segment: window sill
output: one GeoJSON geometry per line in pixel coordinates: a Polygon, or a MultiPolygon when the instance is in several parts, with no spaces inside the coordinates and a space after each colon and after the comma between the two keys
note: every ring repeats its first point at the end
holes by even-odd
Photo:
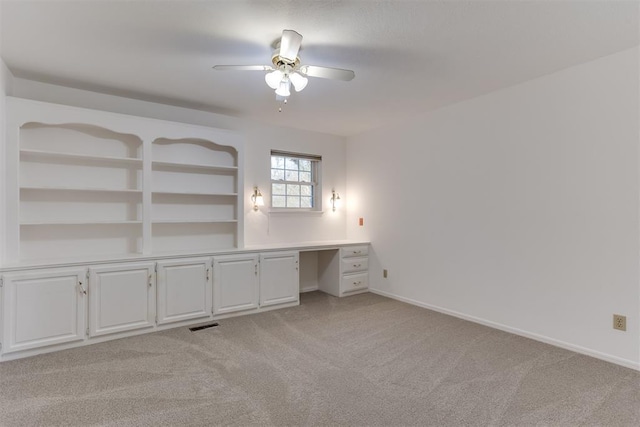
{"type": "Polygon", "coordinates": [[[321,210],[301,210],[279,209],[272,209],[268,211],[268,215],[285,216],[319,216],[325,212],[321,210]]]}

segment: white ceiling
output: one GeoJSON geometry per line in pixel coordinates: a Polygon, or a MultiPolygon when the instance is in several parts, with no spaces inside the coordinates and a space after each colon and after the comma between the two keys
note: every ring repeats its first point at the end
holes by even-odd
{"type": "Polygon", "coordinates": [[[628,48],[639,45],[638,1],[483,1],[373,1],[284,1],[41,1],[1,1],[1,57],[16,76],[119,95],[189,107],[339,135],[352,135],[423,112],[511,85],[628,48]],[[279,104],[264,81],[263,72],[223,72],[210,69],[215,64],[270,64],[272,42],[278,39],[283,29],[294,29],[304,36],[300,57],[305,64],[353,69],[357,75],[352,82],[311,79],[304,92],[293,93],[282,114],[277,112],[279,104]]]}

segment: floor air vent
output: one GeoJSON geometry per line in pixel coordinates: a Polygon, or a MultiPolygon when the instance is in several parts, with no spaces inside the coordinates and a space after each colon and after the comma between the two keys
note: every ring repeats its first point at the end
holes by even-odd
{"type": "Polygon", "coordinates": [[[189,330],[193,332],[209,328],[215,327],[219,325],[218,323],[213,323],[209,324],[200,326],[194,327],[189,328],[189,330]]]}

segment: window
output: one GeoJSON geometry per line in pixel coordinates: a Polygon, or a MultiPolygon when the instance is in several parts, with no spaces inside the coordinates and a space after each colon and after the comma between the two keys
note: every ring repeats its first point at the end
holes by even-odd
{"type": "Polygon", "coordinates": [[[316,196],[319,192],[318,183],[319,167],[321,160],[320,156],[271,151],[271,207],[276,208],[306,210],[319,210],[321,207],[316,196]]]}

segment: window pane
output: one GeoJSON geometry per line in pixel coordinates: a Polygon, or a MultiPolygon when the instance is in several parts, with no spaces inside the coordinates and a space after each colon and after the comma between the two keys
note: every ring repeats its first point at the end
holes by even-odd
{"type": "Polygon", "coordinates": [[[296,172],[299,168],[298,165],[298,161],[300,160],[293,158],[285,158],[285,168],[289,170],[296,170],[296,172]]]}
{"type": "Polygon", "coordinates": [[[271,157],[271,202],[273,208],[306,209],[313,209],[316,201],[316,191],[314,187],[317,179],[315,175],[318,170],[321,162],[306,158],[296,157],[289,157],[286,155],[274,153],[271,157]]]}
{"type": "Polygon", "coordinates": [[[291,207],[298,208],[300,207],[300,198],[297,196],[287,196],[287,207],[291,207]]]}
{"type": "Polygon", "coordinates": [[[302,197],[300,198],[301,204],[300,202],[300,207],[305,208],[311,208],[312,206],[312,201],[311,197],[302,197]]]}
{"type": "Polygon", "coordinates": [[[296,195],[296,196],[300,194],[300,185],[287,184],[287,193],[285,193],[289,196],[296,195]]]}
{"type": "Polygon", "coordinates": [[[276,168],[283,169],[284,167],[284,158],[282,157],[278,157],[272,156],[271,159],[271,166],[272,168],[276,168]]]}
{"type": "Polygon", "coordinates": [[[274,180],[284,180],[284,171],[282,170],[272,169],[271,172],[271,179],[274,180]]]}
{"type": "Polygon", "coordinates": [[[300,159],[299,162],[300,170],[303,171],[311,171],[311,161],[309,160],[304,160],[300,159]]]}
{"type": "Polygon", "coordinates": [[[311,182],[311,173],[309,172],[300,172],[299,175],[299,181],[304,182],[311,182]]]}
{"type": "Polygon", "coordinates": [[[273,195],[272,200],[273,207],[278,208],[282,208],[286,207],[285,202],[286,199],[285,196],[274,196],[273,195]]]}

